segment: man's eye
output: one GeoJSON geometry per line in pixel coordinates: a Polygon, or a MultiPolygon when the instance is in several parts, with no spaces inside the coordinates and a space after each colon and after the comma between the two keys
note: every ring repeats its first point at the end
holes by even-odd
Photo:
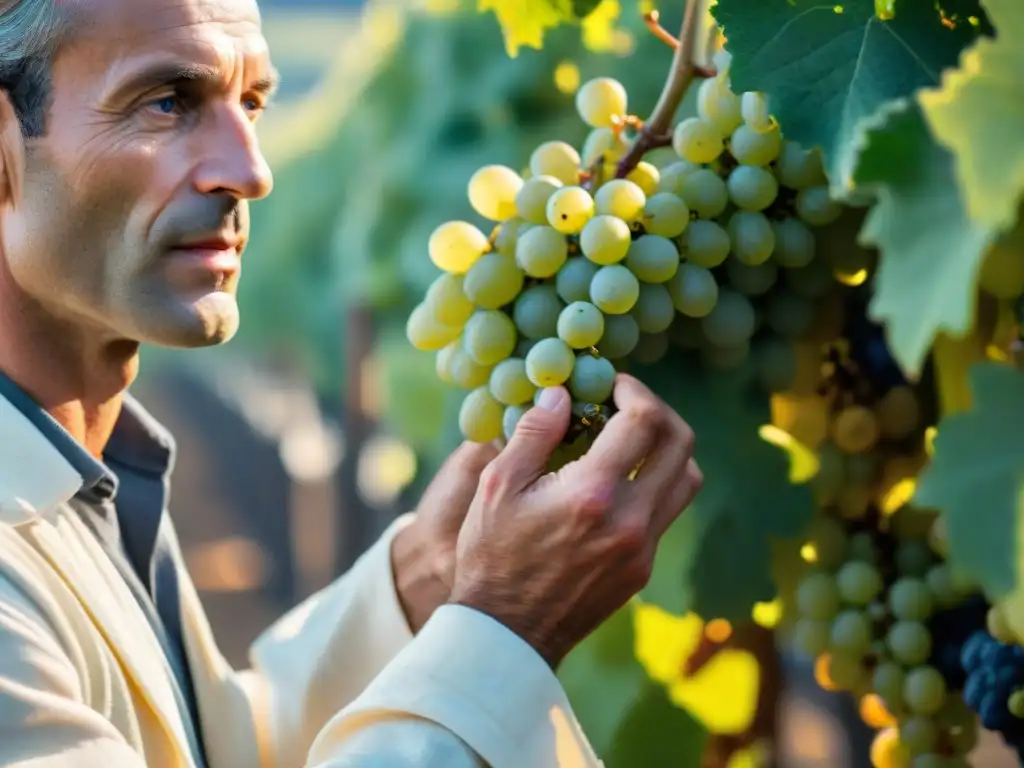
{"type": "Polygon", "coordinates": [[[148,106],[161,114],[171,115],[178,111],[181,105],[179,97],[174,95],[169,95],[150,102],[148,106]]]}

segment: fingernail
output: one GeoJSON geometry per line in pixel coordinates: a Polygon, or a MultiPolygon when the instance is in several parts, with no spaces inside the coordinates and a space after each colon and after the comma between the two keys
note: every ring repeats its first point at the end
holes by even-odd
{"type": "Polygon", "coordinates": [[[536,405],[540,408],[549,411],[553,411],[558,410],[564,398],[564,390],[560,387],[550,387],[542,390],[541,394],[536,405]]]}

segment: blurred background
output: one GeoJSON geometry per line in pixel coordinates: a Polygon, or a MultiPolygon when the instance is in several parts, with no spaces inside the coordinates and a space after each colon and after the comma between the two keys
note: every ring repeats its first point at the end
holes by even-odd
{"type": "MultiPolygon", "coordinates": [[[[396,515],[414,508],[421,489],[457,441],[456,396],[435,379],[433,356],[415,352],[404,339],[405,318],[435,273],[426,254],[427,236],[438,223],[470,214],[464,187],[473,170],[489,162],[521,167],[534,145],[556,137],[579,145],[585,130],[575,116],[572,93],[579,82],[600,73],[618,77],[630,90],[631,111],[646,115],[657,98],[672,51],[645,32],[639,18],[621,20],[615,31],[600,19],[580,30],[562,29],[546,37],[544,51],[525,49],[510,59],[493,13],[455,12],[459,0],[428,2],[429,14],[409,3],[375,0],[260,0],[266,37],[284,82],[276,104],[260,123],[261,139],[277,180],[273,196],[253,208],[253,235],[242,283],[242,332],[224,348],[185,353],[148,349],[135,393],[176,435],[180,449],[170,504],[188,562],[221,646],[235,667],[246,666],[248,644],[277,617],[347,569],[396,515]]],[[[776,659],[774,722],[781,768],[864,768],[871,736],[849,698],[825,693],[814,683],[811,671],[782,654],[776,659]]],[[[989,768],[1014,765],[995,744],[984,743],[972,763],[989,768]]],[[[662,3],[665,26],[675,28],[672,5],[662,3]]]]}

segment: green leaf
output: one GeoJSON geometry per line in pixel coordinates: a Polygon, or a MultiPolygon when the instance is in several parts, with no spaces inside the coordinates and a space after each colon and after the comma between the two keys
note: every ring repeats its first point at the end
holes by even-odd
{"type": "Polygon", "coordinates": [[[631,708],[627,712],[615,734],[610,751],[605,762],[607,768],[648,768],[652,766],[699,766],[707,740],[707,732],[696,719],[672,703],[664,687],[647,679],[631,708]]]}
{"type": "Polygon", "coordinates": [[[982,38],[962,54],[960,69],[946,72],[940,88],[924,90],[918,96],[936,138],[956,154],[957,177],[970,217],[982,225],[1002,230],[1008,229],[1016,220],[1017,204],[1024,189],[1024,49],[1019,43],[1024,34],[1024,4],[1016,0],[984,0],[984,5],[999,34],[997,39],[982,38]]]}
{"type": "Polygon", "coordinates": [[[993,363],[981,363],[971,369],[973,410],[944,417],[939,425],[932,462],[919,479],[915,499],[916,504],[940,510],[946,520],[951,561],[976,581],[993,597],[1002,597],[1021,585],[1021,526],[1024,519],[1024,372],[993,363]]]}
{"type": "Polygon", "coordinates": [[[516,57],[521,47],[542,48],[545,32],[575,19],[572,0],[478,0],[478,10],[482,12],[493,11],[497,18],[504,34],[508,56],[516,57]]]}
{"type": "Polygon", "coordinates": [[[869,313],[887,325],[889,343],[895,358],[908,374],[917,376],[936,333],[944,330],[954,337],[966,333],[973,326],[975,286],[980,265],[994,233],[967,218],[953,175],[953,156],[933,141],[917,105],[906,100],[885,107],[872,125],[867,126],[855,176],[856,185],[877,193],[877,202],[869,213],[860,234],[861,242],[878,247],[881,257],[869,313]]]}
{"type": "Polygon", "coordinates": [[[427,450],[436,443],[447,421],[456,417],[446,405],[451,388],[438,380],[435,369],[435,354],[412,350],[403,332],[395,328],[383,334],[374,351],[374,355],[380,366],[379,380],[383,385],[383,411],[386,422],[416,450],[427,450]]]}
{"type": "Polygon", "coordinates": [[[807,147],[821,145],[834,193],[846,194],[854,168],[853,142],[860,132],[860,122],[891,100],[910,95],[920,87],[937,84],[943,68],[955,65],[959,51],[977,36],[973,28],[964,23],[951,30],[942,25],[932,2],[922,1],[899,3],[894,18],[886,22],[876,16],[873,0],[852,0],[836,5],[805,0],[720,0],[711,10],[724,29],[731,58],[730,75],[734,91],[764,90],[785,135],[807,147]]]}

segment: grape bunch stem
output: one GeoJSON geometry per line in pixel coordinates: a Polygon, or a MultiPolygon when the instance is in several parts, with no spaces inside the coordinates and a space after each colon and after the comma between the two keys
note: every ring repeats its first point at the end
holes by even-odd
{"type": "Polygon", "coordinates": [[[645,22],[655,35],[674,46],[675,52],[672,64],[660,97],[649,119],[644,122],[633,143],[618,165],[616,172],[616,178],[625,178],[636,166],[649,150],[671,144],[671,122],[682,100],[693,81],[698,77],[714,77],[714,69],[699,66],[693,61],[697,35],[701,33],[700,16],[701,0],[687,0],[680,32],[678,39],[672,37],[659,23],[657,12],[645,13],[645,22]]]}

